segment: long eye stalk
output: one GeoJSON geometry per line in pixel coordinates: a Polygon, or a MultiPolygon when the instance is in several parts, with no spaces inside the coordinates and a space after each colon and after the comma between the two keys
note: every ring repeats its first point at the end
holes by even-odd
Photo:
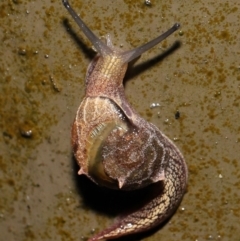
{"type": "Polygon", "coordinates": [[[132,50],[124,52],[121,55],[125,62],[129,62],[138,57],[142,54],[156,45],[167,38],[167,37],[173,33],[178,29],[179,29],[180,25],[179,23],[175,23],[171,28],[156,38],[145,44],[132,50]]]}
{"type": "Polygon", "coordinates": [[[112,53],[113,51],[104,43],[91,31],[83,21],[77,14],[70,5],[68,1],[69,0],[62,0],[63,4],[65,7],[69,12],[80,28],[86,36],[91,42],[97,50],[99,54],[104,55],[108,55],[112,53]]]}

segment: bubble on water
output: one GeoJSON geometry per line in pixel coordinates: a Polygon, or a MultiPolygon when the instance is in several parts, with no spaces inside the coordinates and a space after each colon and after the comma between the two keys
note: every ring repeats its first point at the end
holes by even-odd
{"type": "Polygon", "coordinates": [[[153,108],[159,107],[161,105],[158,103],[151,103],[150,106],[151,110],[153,108]]]}
{"type": "Polygon", "coordinates": [[[145,0],[145,5],[150,6],[151,6],[151,1],[149,0],[145,0]]]}

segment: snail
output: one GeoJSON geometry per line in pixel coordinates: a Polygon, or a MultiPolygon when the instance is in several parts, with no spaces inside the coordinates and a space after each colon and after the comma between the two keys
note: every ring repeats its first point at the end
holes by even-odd
{"type": "Polygon", "coordinates": [[[137,210],[118,220],[111,226],[91,237],[88,241],[104,240],[113,239],[122,236],[145,231],[151,229],[164,221],[172,215],[179,205],[185,192],[187,183],[187,166],[181,153],[172,141],[167,137],[154,125],[141,118],[128,102],[124,93],[123,80],[127,69],[128,63],[166,38],[180,27],[178,23],[161,35],[146,44],[132,50],[122,52],[114,47],[108,35],[106,44],[99,39],[87,26],[72,8],[67,0],[62,0],[64,5],[83,32],[95,47],[98,53],[88,67],[85,82],[86,86],[85,95],[77,111],[72,128],[72,143],[74,155],[80,167],[78,175],[85,175],[97,184],[110,188],[130,191],[143,188],[152,184],[162,191],[137,210]]]}

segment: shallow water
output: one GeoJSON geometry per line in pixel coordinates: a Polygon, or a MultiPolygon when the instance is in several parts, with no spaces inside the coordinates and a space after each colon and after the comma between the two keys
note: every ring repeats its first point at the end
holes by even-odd
{"type": "MultiPolygon", "coordinates": [[[[240,4],[238,0],[213,2],[209,1],[151,1],[150,6],[141,1],[96,1],[72,1],[72,5],[94,32],[99,36],[110,34],[116,46],[127,50],[147,42],[169,28],[176,22],[181,22],[182,28],[165,41],[143,55],[128,72],[125,83],[127,97],[130,102],[143,117],[156,125],[173,140],[183,153],[189,168],[188,190],[178,210],[167,224],[146,236],[139,237],[134,240],[164,241],[169,240],[200,241],[204,240],[239,241],[240,201],[240,94],[240,36],[239,32],[240,12],[240,4]],[[178,119],[174,118],[177,111],[181,114],[178,119]]],[[[1,40],[0,53],[0,131],[0,224],[1,240],[41,241],[46,240],[84,240],[94,232],[106,226],[122,207],[116,207],[117,194],[100,189],[83,178],[76,176],[78,168],[73,160],[70,143],[71,125],[84,93],[84,78],[87,67],[94,54],[89,43],[78,28],[62,5],[61,1],[38,0],[34,1],[20,0],[10,1],[2,0],[0,4],[0,36],[1,40]]]]}

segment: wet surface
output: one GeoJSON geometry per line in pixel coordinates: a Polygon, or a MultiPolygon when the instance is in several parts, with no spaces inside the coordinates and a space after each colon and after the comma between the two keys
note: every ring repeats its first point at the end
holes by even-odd
{"type": "MultiPolygon", "coordinates": [[[[240,123],[240,36],[239,32],[240,4],[238,0],[213,2],[209,1],[180,2],[164,1],[94,1],[88,2],[71,0],[72,5],[94,32],[99,36],[110,34],[116,46],[127,50],[149,41],[170,27],[176,22],[181,22],[182,28],[165,41],[143,55],[129,70],[125,81],[126,93],[130,102],[143,117],[156,125],[173,140],[183,153],[189,168],[188,190],[177,212],[164,226],[151,232],[146,235],[121,239],[126,240],[173,241],[177,240],[192,241],[213,240],[230,241],[239,241],[240,223],[240,123]]],[[[106,227],[112,217],[122,213],[128,202],[125,195],[99,188],[84,178],[77,176],[77,167],[72,157],[70,142],[71,124],[84,93],[84,78],[87,67],[93,56],[91,45],[78,28],[62,5],[61,1],[31,1],[21,0],[9,1],[3,0],[0,4],[0,36],[1,40],[0,53],[0,178],[0,231],[5,240],[19,240],[23,241],[38,240],[85,240],[94,232],[106,227]]]]}

